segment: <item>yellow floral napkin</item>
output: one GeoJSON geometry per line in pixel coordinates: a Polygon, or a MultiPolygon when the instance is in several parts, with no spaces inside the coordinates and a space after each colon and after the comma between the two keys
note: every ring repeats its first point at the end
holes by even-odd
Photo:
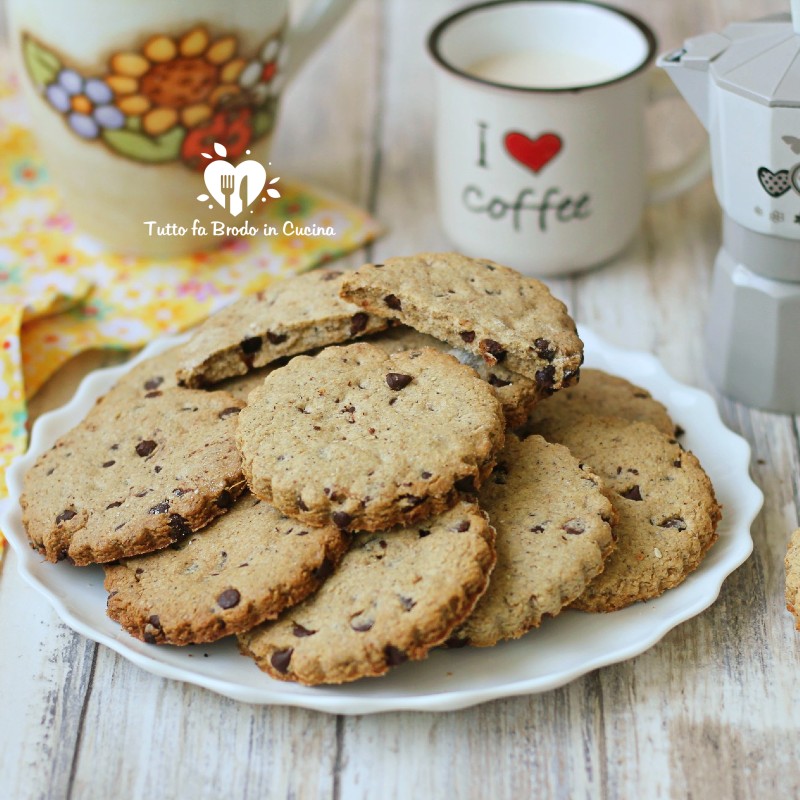
{"type": "MultiPolygon", "coordinates": [[[[156,337],[187,329],[239,296],[263,289],[279,276],[305,270],[362,246],[380,233],[379,225],[363,211],[307,187],[281,181],[281,198],[269,203],[263,220],[280,228],[287,219],[303,226],[333,227],[336,238],[288,236],[231,239],[215,251],[161,261],[115,255],[79,232],[61,206],[25,122],[25,113],[12,81],[0,81],[0,497],[6,494],[4,471],[15,456],[23,452],[27,444],[26,401],[71,357],[89,348],[138,348],[156,337]]],[[[0,561],[4,542],[0,534],[0,561]]]]}

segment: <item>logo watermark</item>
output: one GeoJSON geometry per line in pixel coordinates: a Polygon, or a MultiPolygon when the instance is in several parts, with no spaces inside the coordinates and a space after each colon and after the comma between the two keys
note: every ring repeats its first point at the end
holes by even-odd
{"type": "MultiPolygon", "coordinates": [[[[227,150],[223,144],[214,142],[213,149],[217,157],[209,153],[200,154],[210,162],[204,170],[203,177],[208,193],[202,193],[195,198],[212,210],[216,206],[234,218],[238,217],[260,198],[262,203],[266,203],[268,198],[281,199],[281,194],[276,185],[281,180],[278,176],[269,179],[265,167],[255,159],[247,159],[235,166],[227,160],[227,150]]],[[[277,236],[335,237],[337,232],[331,227],[315,225],[299,226],[288,219],[280,228],[268,223],[257,225],[249,222],[239,225],[229,224],[222,220],[212,220],[205,224],[196,218],[190,227],[172,223],[162,224],[153,219],[144,222],[150,237],[190,236],[194,237],[277,236]]]]}

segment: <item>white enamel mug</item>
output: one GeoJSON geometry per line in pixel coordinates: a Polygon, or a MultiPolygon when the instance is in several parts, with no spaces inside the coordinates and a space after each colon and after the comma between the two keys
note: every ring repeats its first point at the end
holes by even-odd
{"type": "MultiPolygon", "coordinates": [[[[224,156],[232,165],[245,159],[258,162],[245,192],[235,198],[240,207],[256,193],[252,177],[266,165],[282,89],[354,0],[312,0],[297,26],[288,26],[288,0],[69,0],[9,0],[10,36],[36,136],[67,210],[85,230],[119,251],[150,255],[173,255],[218,245],[218,236],[153,236],[146,223],[191,227],[196,219],[206,231],[222,216],[231,223],[217,204],[197,202],[208,190],[202,174],[208,160],[224,156]]],[[[220,196],[222,203],[234,203],[229,196],[220,196]]]]}
{"type": "Polygon", "coordinates": [[[531,275],[552,276],[572,273],[605,263],[623,251],[636,234],[646,203],[663,201],[689,188],[709,172],[707,150],[693,153],[678,168],[647,176],[645,148],[644,113],[647,103],[670,94],[658,73],[648,71],[656,50],[656,37],[647,25],[629,13],[602,4],[580,0],[501,0],[467,7],[442,20],[429,35],[428,48],[437,69],[438,96],[436,146],[438,208],[443,229],[456,248],[469,255],[492,258],[531,275]],[[545,69],[538,86],[536,74],[497,79],[475,75],[481,65],[508,53],[522,53],[545,69]]]}

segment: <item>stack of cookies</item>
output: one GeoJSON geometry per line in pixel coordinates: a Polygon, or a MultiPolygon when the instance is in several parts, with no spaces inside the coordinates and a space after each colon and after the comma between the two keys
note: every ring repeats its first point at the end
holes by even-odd
{"type": "Polygon", "coordinates": [[[105,566],[109,614],[131,634],[149,643],[183,645],[237,635],[240,649],[273,677],[314,685],[376,676],[405,661],[423,659],[434,646],[488,646],[521,636],[567,606],[592,612],[613,610],[662,594],[696,568],[715,539],[720,512],[711,484],[694,455],[682,449],[666,409],[645,391],[619,378],[586,369],[578,384],[583,347],[565,307],[539,282],[493,262],[447,253],[426,253],[366,265],[352,274],[323,270],[297,277],[230,306],[204,323],[187,343],[136,366],[94,407],[84,421],[41,456],[26,477],[22,503],[29,540],[47,559],[105,566]]]}

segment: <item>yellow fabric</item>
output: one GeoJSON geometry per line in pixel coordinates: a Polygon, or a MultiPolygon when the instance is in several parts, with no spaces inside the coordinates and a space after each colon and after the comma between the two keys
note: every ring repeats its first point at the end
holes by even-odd
{"type": "MultiPolygon", "coordinates": [[[[117,256],[76,230],[48,177],[30,132],[24,126],[24,113],[12,84],[0,82],[0,497],[6,494],[4,470],[27,447],[26,402],[70,357],[90,348],[138,348],[154,338],[187,329],[239,296],[263,289],[280,276],[305,270],[364,245],[379,233],[379,227],[365,212],[306,187],[281,180],[281,199],[268,202],[262,219],[280,229],[287,218],[300,226],[334,227],[337,237],[258,237],[230,240],[216,251],[162,261],[117,256]]],[[[0,534],[0,561],[4,542],[0,534]]]]}

